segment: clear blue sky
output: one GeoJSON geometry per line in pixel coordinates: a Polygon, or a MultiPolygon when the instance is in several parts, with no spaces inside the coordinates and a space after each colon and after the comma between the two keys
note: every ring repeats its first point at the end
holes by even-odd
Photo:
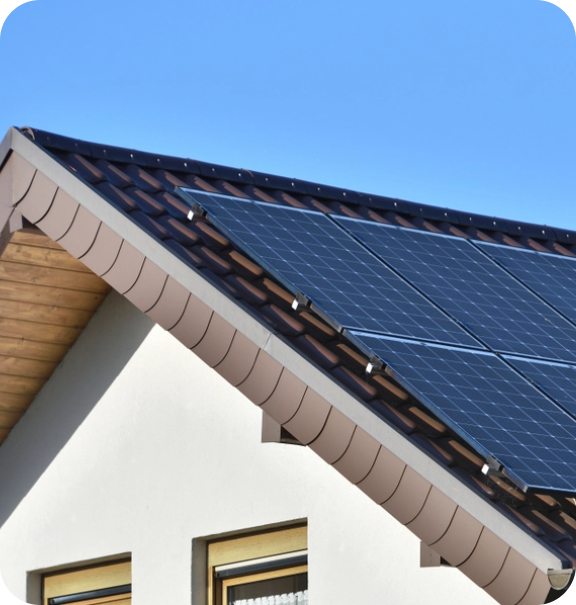
{"type": "Polygon", "coordinates": [[[0,132],[12,125],[29,125],[80,138],[285,175],[442,206],[576,229],[576,38],[571,20],[556,6],[536,0],[290,0],[221,0],[113,1],[39,0],[18,7],[5,22],[0,37],[0,132]]]}

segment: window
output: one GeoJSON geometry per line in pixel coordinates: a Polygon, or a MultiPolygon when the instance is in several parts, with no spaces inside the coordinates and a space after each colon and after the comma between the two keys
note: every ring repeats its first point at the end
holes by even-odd
{"type": "Polygon", "coordinates": [[[96,565],[53,573],[45,574],[42,579],[42,605],[131,605],[131,561],[123,561],[110,564],[96,565]]]}
{"type": "Polygon", "coordinates": [[[307,532],[305,526],[301,526],[209,542],[208,547],[208,605],[308,605],[307,554],[307,532]]]}

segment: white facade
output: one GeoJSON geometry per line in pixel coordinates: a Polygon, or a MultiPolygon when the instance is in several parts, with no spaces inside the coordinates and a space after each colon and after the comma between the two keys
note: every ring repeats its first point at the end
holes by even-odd
{"type": "Polygon", "coordinates": [[[0,571],[8,588],[20,599],[38,602],[39,574],[31,573],[131,553],[134,605],[204,605],[203,589],[206,573],[200,549],[193,550],[194,539],[295,520],[308,519],[310,602],[314,605],[415,605],[489,605],[496,602],[454,568],[420,568],[419,540],[306,447],[261,442],[261,411],[193,354],[118,295],[111,294],[0,450],[0,571]]]}

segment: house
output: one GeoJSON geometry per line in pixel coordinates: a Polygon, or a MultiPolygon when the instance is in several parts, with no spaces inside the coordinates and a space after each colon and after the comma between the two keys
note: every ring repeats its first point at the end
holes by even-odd
{"type": "MultiPolygon", "coordinates": [[[[0,258],[0,494],[0,567],[4,580],[17,597],[38,604],[91,603],[184,604],[353,603],[538,605],[561,597],[570,586],[576,561],[576,505],[568,476],[541,471],[536,457],[518,474],[472,446],[460,429],[368,354],[355,331],[340,330],[334,315],[290,291],[271,265],[249,255],[234,239],[218,200],[258,200],[261,208],[290,207],[330,215],[399,226],[418,234],[450,234],[454,241],[496,243],[569,258],[575,256],[576,233],[462,213],[249,171],[89,143],[29,128],[11,128],[0,146],[0,198],[2,254],[0,258]]],[[[573,420],[540,391],[536,396],[565,422],[573,420]]],[[[485,376],[480,389],[489,392],[495,382],[485,376]]],[[[563,327],[567,339],[573,325],[563,327]]]]}

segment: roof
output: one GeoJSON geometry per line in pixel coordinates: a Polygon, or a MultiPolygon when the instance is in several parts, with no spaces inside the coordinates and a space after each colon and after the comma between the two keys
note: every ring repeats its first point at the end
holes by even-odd
{"type": "MultiPolygon", "coordinates": [[[[525,605],[559,597],[572,576],[570,570],[576,566],[576,504],[571,498],[523,492],[503,477],[482,474],[484,459],[391,377],[366,374],[367,356],[310,309],[292,307],[293,295],[211,224],[187,220],[190,208],[174,192],[178,186],[363,219],[576,257],[576,232],[470,214],[255,172],[86,142],[28,128],[10,130],[0,147],[0,217],[6,246],[0,259],[0,317],[6,317],[6,284],[20,283],[16,290],[38,288],[38,267],[44,267],[45,287],[50,287],[59,316],[38,320],[38,307],[19,308],[14,337],[31,321],[44,325],[42,339],[19,336],[23,343],[50,343],[48,333],[56,325],[71,325],[78,335],[109,287],[116,289],[226,378],[293,437],[316,452],[443,557],[503,604],[525,605]],[[68,270],[93,280],[81,287],[62,283],[58,270],[65,261],[68,270]],[[61,302],[69,295],[93,298],[91,307],[78,314],[79,301],[61,302]],[[26,276],[22,270],[32,265],[36,273],[26,276]],[[44,251],[31,258],[30,249],[44,251]],[[2,268],[8,262],[13,274],[2,268]]],[[[57,354],[27,372],[33,381],[10,419],[0,416],[7,434],[67,349],[60,347],[57,354]]],[[[1,350],[3,368],[28,359],[28,353],[1,350]]],[[[32,292],[27,302],[18,293],[13,300],[33,305],[46,292],[32,292]]],[[[10,398],[19,387],[1,386],[2,398],[10,398]]]]}

